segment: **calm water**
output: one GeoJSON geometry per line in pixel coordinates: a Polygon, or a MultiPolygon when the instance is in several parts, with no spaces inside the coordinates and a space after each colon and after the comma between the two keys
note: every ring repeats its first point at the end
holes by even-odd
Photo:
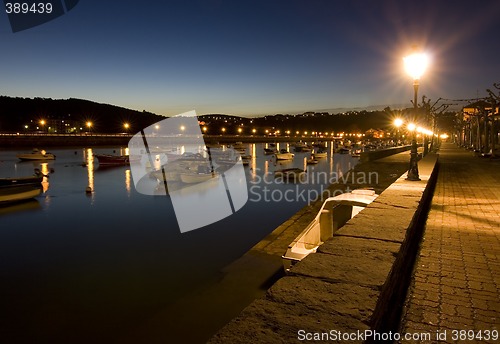
{"type": "MultiPolygon", "coordinates": [[[[101,339],[112,340],[116,334],[139,323],[218,274],[219,270],[239,257],[307,203],[308,192],[312,197],[326,185],[317,182],[300,185],[289,183],[273,184],[272,172],[280,168],[295,167],[304,168],[304,159],[311,153],[297,153],[293,161],[276,163],[271,157],[263,154],[264,144],[247,144],[247,153],[253,156],[250,166],[245,168],[249,191],[249,201],[240,211],[228,218],[208,226],[181,235],[169,197],[143,195],[136,192],[129,167],[99,168],[98,162],[93,160],[92,153],[124,154],[125,148],[86,148],[50,150],[58,159],[48,162],[21,162],[14,156],[24,150],[0,152],[0,177],[26,176],[33,173],[35,167],[50,175],[45,186],[47,190],[35,200],[18,205],[0,208],[0,281],[1,301],[0,342],[20,342],[97,342],[101,339]],[[86,186],[91,186],[94,191],[91,195],[85,193],[86,186]],[[287,200],[280,198],[288,189],[287,200]],[[303,196],[295,197],[302,190],[303,196]]],[[[348,170],[358,161],[348,155],[331,155],[331,142],[329,157],[314,166],[307,166],[308,176],[348,170]]],[[[193,216],[201,216],[203,209],[193,211],[193,216]]],[[[285,143],[280,148],[288,148],[285,143]]]]}

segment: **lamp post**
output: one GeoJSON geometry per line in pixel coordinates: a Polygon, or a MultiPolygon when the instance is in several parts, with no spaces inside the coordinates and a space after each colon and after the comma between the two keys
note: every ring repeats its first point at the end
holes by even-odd
{"type": "MultiPolygon", "coordinates": [[[[419,80],[421,76],[424,72],[426,68],[428,63],[428,59],[426,54],[421,53],[414,53],[404,58],[404,64],[406,72],[413,78],[414,96],[413,104],[414,106],[414,115],[416,118],[418,109],[417,103],[417,99],[419,84],[419,80]]],[[[418,154],[416,138],[416,131],[413,131],[411,148],[410,159],[410,165],[408,173],[407,180],[414,181],[419,181],[418,160],[418,154]]]]}

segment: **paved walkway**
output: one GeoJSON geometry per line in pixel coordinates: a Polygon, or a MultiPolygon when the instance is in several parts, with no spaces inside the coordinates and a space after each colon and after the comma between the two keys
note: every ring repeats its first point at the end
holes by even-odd
{"type": "Polygon", "coordinates": [[[456,343],[476,343],[483,342],[500,343],[500,160],[490,160],[486,158],[474,157],[472,152],[461,149],[451,144],[444,144],[440,151],[440,171],[418,258],[404,313],[401,334],[430,333],[430,340],[402,340],[401,343],[435,343],[439,342],[456,343]]]}

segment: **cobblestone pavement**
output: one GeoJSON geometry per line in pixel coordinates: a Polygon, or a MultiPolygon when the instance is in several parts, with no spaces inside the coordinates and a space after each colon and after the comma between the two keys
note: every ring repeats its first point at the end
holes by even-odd
{"type": "Polygon", "coordinates": [[[436,187],[422,242],[404,312],[401,333],[417,336],[420,332],[431,337],[400,340],[401,343],[481,343],[500,343],[500,161],[474,156],[472,152],[461,149],[452,144],[443,144],[440,153],[440,169],[436,187]]]}

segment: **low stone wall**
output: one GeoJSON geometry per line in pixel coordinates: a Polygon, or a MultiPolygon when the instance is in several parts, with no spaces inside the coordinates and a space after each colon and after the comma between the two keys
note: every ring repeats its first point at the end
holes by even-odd
{"type": "Polygon", "coordinates": [[[338,231],[313,254],[294,266],[290,274],[280,279],[269,289],[264,297],[255,301],[214,336],[208,343],[282,343],[301,342],[306,339],[320,339],[335,342],[370,342],[373,338],[362,336],[367,331],[375,331],[380,334],[395,333],[398,328],[401,309],[409,282],[425,219],[437,175],[437,155],[429,155],[419,162],[421,181],[406,181],[404,175],[382,193],[375,201],[338,231]]]}
{"type": "Polygon", "coordinates": [[[410,150],[411,146],[409,145],[404,145],[406,146],[394,147],[386,149],[376,150],[374,151],[362,152],[360,158],[360,162],[364,162],[376,160],[382,158],[399,153],[409,150],[410,150]]]}

